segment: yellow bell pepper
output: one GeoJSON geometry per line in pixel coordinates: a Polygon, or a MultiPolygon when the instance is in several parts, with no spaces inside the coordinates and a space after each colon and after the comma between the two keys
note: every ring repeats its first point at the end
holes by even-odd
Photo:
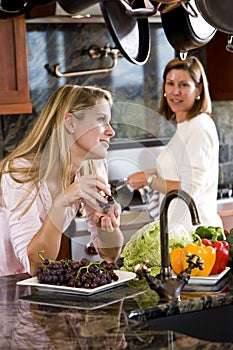
{"type": "Polygon", "coordinates": [[[191,277],[193,276],[204,277],[208,277],[214,265],[216,258],[216,251],[212,246],[208,246],[200,245],[194,243],[190,243],[183,248],[185,253],[184,256],[183,261],[184,265],[184,269],[188,267],[186,252],[187,253],[195,254],[202,258],[204,262],[203,265],[204,269],[200,270],[198,267],[193,269],[191,272],[191,277]]]}
{"type": "Polygon", "coordinates": [[[203,262],[204,269],[200,270],[198,267],[193,269],[191,272],[191,276],[208,277],[210,274],[213,267],[215,263],[216,257],[216,250],[214,249],[210,249],[206,246],[202,245],[200,240],[198,244],[192,243],[189,244],[183,248],[177,248],[173,249],[170,253],[170,259],[172,270],[177,274],[181,273],[184,269],[188,267],[187,258],[186,254],[189,252],[192,254],[195,254],[199,256],[203,259],[204,263],[203,262]]]}

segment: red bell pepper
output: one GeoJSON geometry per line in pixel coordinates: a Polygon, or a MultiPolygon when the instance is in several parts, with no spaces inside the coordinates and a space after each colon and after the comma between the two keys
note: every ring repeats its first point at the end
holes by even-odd
{"type": "Polygon", "coordinates": [[[228,235],[230,231],[228,229],[224,229],[224,233],[226,237],[228,235]]]}
{"type": "Polygon", "coordinates": [[[206,246],[211,246],[215,248],[216,252],[216,258],[215,263],[212,269],[210,274],[212,275],[214,274],[218,274],[225,270],[225,269],[227,266],[229,258],[230,251],[230,247],[227,241],[217,241],[217,240],[213,242],[211,240],[207,239],[203,238],[205,239],[202,239],[202,243],[206,246]]]}

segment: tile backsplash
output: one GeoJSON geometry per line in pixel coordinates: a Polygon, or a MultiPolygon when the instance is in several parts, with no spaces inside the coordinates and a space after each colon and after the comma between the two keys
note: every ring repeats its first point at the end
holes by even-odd
{"type": "MultiPolygon", "coordinates": [[[[53,72],[54,65],[59,64],[60,72],[71,72],[101,68],[109,66],[109,57],[103,57],[99,59],[92,59],[88,53],[89,48],[93,45],[104,48],[107,44],[114,49],[115,45],[104,23],[74,24],[37,24],[27,23],[28,68],[31,100],[33,105],[33,113],[22,115],[0,115],[0,159],[13,149],[31,127],[50,94],[60,86],[65,84],[94,85],[100,86],[111,91],[115,101],[115,107],[118,113],[113,114],[113,122],[115,122],[116,138],[124,139],[155,137],[161,139],[170,137],[174,130],[173,126],[159,116],[156,112],[161,93],[162,74],[164,67],[169,60],[176,54],[166,39],[161,23],[150,23],[151,39],[151,49],[148,61],[145,65],[135,65],[122,56],[118,58],[116,67],[109,73],[99,74],[89,74],[77,77],[67,78],[58,78],[50,74],[46,66],[53,72]]],[[[213,113],[220,139],[219,178],[219,183],[233,183],[233,140],[232,136],[233,124],[233,101],[213,101],[213,113]]],[[[205,61],[205,48],[194,50],[193,54],[199,55],[205,61]]]]}

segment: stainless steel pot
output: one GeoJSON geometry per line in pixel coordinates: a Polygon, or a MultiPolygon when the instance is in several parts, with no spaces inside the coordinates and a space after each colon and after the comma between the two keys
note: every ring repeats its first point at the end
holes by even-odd
{"type": "Polygon", "coordinates": [[[68,13],[72,15],[74,15],[83,10],[98,3],[98,0],[57,0],[57,1],[62,8],[68,13]]]}
{"type": "Polygon", "coordinates": [[[35,7],[45,5],[53,2],[55,1],[47,0],[29,0],[31,1],[23,0],[0,0],[0,19],[5,19],[19,16],[26,13],[35,7]]]}
{"type": "Polygon", "coordinates": [[[20,0],[16,1],[12,0],[0,0],[0,18],[4,19],[6,18],[15,17],[24,14],[25,12],[33,7],[32,4],[29,4],[28,1],[20,0]]]}
{"type": "Polygon", "coordinates": [[[99,3],[103,16],[109,31],[117,47],[124,57],[134,64],[138,64],[140,65],[146,63],[150,52],[150,33],[148,21],[148,17],[154,14],[158,9],[152,5],[152,8],[147,9],[145,6],[144,0],[134,0],[132,5],[132,1],[124,0],[67,0],[58,0],[58,2],[65,11],[73,15],[89,7],[99,3]]]}
{"type": "Polygon", "coordinates": [[[135,195],[134,190],[128,183],[127,180],[127,178],[119,178],[121,179],[111,180],[110,179],[110,184],[112,196],[114,197],[121,206],[123,208],[129,207],[131,202],[132,202],[134,195],[135,195]]]}
{"type": "Polygon", "coordinates": [[[213,26],[218,30],[229,34],[233,33],[233,22],[232,18],[233,10],[233,1],[231,0],[195,0],[196,5],[198,9],[203,17],[209,24],[213,26]]]}
{"type": "Polygon", "coordinates": [[[181,4],[175,8],[167,12],[162,12],[161,15],[162,24],[164,29],[165,34],[171,46],[179,52],[186,53],[190,50],[198,48],[205,45],[212,39],[216,32],[216,28],[212,26],[202,17],[195,4],[195,0],[189,0],[189,2],[184,6],[181,4]]]}

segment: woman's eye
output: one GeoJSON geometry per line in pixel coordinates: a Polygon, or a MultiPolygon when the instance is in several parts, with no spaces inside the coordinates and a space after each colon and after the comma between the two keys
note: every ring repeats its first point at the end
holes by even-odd
{"type": "Polygon", "coordinates": [[[98,121],[102,123],[106,123],[106,118],[105,117],[101,117],[97,119],[99,120],[98,121]]]}
{"type": "Polygon", "coordinates": [[[182,82],[181,87],[189,87],[189,83],[183,83],[182,82]]]}

